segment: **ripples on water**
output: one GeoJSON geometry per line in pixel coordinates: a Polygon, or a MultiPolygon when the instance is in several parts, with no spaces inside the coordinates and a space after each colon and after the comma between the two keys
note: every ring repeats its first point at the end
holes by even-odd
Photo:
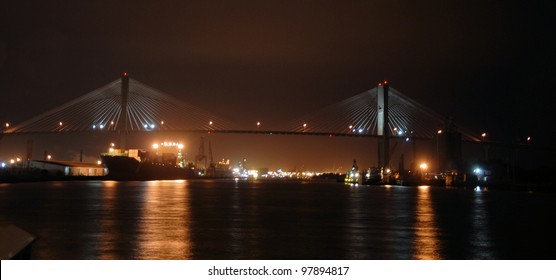
{"type": "Polygon", "coordinates": [[[208,181],[170,181],[124,182],[102,181],[23,183],[0,185],[0,225],[12,223],[38,236],[38,240],[34,247],[33,257],[39,259],[555,259],[556,245],[552,221],[556,203],[555,194],[544,194],[501,191],[481,191],[440,187],[364,186],[354,187],[330,183],[311,183],[208,181]]]}

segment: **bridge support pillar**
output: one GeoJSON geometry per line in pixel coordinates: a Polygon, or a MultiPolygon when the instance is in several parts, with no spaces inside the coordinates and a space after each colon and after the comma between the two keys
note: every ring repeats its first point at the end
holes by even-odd
{"type": "MultiPolygon", "coordinates": [[[[390,156],[389,152],[390,148],[389,137],[389,127],[388,102],[389,86],[387,80],[378,84],[377,91],[377,135],[381,136],[378,141],[378,163],[380,168],[385,172],[390,166],[390,156]]],[[[384,175],[383,178],[387,178],[384,175]]]]}
{"type": "Polygon", "coordinates": [[[120,137],[120,142],[119,144],[121,149],[127,149],[126,144],[128,129],[127,124],[128,126],[128,112],[127,108],[129,89],[129,80],[128,73],[124,72],[121,79],[121,112],[118,123],[118,130],[120,137]]]}

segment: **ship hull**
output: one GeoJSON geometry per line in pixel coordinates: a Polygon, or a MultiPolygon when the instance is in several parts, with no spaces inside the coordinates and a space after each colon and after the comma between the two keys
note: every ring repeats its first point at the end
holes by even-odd
{"type": "Polygon", "coordinates": [[[195,175],[193,170],[179,167],[147,162],[139,162],[136,158],[121,156],[101,155],[101,158],[108,170],[108,174],[105,178],[116,180],[165,180],[186,179],[193,178],[195,175]]]}

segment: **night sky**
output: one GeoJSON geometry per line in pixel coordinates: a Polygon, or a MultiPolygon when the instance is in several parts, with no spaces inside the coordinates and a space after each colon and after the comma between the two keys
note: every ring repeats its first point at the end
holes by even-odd
{"type": "MultiPolygon", "coordinates": [[[[5,0],[0,3],[0,122],[18,123],[87,93],[116,79],[126,70],[134,79],[240,124],[262,122],[269,127],[289,121],[372,88],[381,80],[388,80],[393,87],[442,115],[449,116],[470,129],[487,132],[492,139],[509,142],[518,137],[531,136],[539,145],[550,145],[555,135],[552,125],[556,48],[554,26],[556,7],[548,1],[290,1],[33,1],[5,0]]],[[[336,153],[328,159],[307,158],[328,153],[316,150],[305,159],[295,159],[296,149],[313,140],[286,137],[272,141],[267,145],[282,145],[279,163],[275,154],[264,155],[263,148],[239,152],[229,146],[236,141],[264,142],[265,138],[246,140],[245,136],[221,137],[215,140],[215,154],[235,160],[243,156],[254,158],[257,165],[273,167],[280,165],[289,168],[302,165],[317,168],[351,164],[356,152],[340,159],[336,153]],[[291,158],[284,152],[292,150],[291,158]]],[[[5,142],[0,148],[0,159],[8,153],[5,142]]],[[[199,140],[196,136],[190,145],[196,149],[199,140]]],[[[90,149],[90,155],[98,153],[90,149]]]]}

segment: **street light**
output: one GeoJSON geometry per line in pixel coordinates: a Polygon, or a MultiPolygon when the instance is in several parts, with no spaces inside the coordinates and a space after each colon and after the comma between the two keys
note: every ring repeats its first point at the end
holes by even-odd
{"type": "Polygon", "coordinates": [[[209,121],[209,126],[207,130],[207,133],[210,134],[212,134],[210,133],[214,130],[213,125],[213,121],[209,121]]]}
{"type": "MultiPolygon", "coordinates": [[[[485,161],[487,162],[489,161],[489,157],[488,152],[489,148],[488,144],[486,144],[484,145],[485,153],[485,161]]],[[[482,139],[482,143],[483,141],[484,143],[487,136],[487,133],[483,132],[481,135],[482,139]]]]}

